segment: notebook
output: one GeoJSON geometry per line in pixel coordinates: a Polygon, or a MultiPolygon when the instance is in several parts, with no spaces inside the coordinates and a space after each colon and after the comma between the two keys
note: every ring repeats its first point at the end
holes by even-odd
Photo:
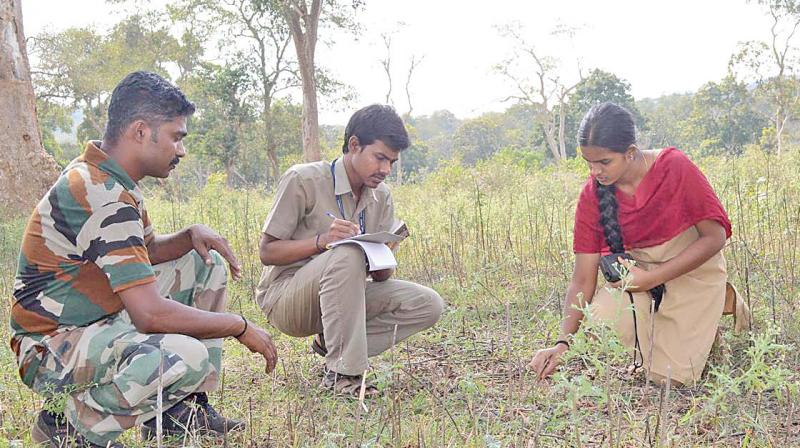
{"type": "Polygon", "coordinates": [[[396,221],[391,232],[384,231],[375,233],[358,235],[350,238],[341,240],[328,244],[328,248],[332,248],[344,244],[354,244],[359,246],[365,252],[369,266],[369,271],[375,271],[397,267],[397,262],[393,252],[387,245],[387,243],[393,243],[401,241],[406,238],[409,234],[406,224],[401,221],[396,221]]]}

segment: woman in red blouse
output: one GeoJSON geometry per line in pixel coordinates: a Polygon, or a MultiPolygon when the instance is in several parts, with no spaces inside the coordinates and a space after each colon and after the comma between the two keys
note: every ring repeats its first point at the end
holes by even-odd
{"type": "Polygon", "coordinates": [[[558,366],[560,357],[569,347],[569,339],[579,327],[584,314],[575,307],[587,302],[592,315],[616,328],[622,342],[634,349],[633,364],[648,371],[651,379],[686,384],[695,382],[703,371],[728,294],[735,300],[735,289],[728,291],[725,261],[721,252],[731,233],[730,220],[703,173],[680,151],[674,148],[643,150],[636,146],[636,130],[632,115],[624,108],[612,103],[604,103],[591,108],[581,122],[578,137],[582,155],[590,167],[590,176],[583,188],[577,204],[574,232],[575,269],[566,295],[559,339],[552,347],[538,350],[529,366],[541,379],[551,375],[558,366]],[[616,256],[610,257],[629,270],[625,291],[621,291],[622,281],[610,282],[607,288],[597,289],[598,270],[603,255],[627,253],[635,262],[616,256]]]}

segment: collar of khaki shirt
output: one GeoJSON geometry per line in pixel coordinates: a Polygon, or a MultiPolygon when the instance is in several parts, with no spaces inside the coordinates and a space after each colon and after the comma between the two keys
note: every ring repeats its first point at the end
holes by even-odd
{"type": "MultiPolygon", "coordinates": [[[[334,170],[335,182],[335,188],[334,192],[335,196],[344,195],[348,193],[353,193],[349,180],[344,162],[344,157],[341,157],[331,162],[335,164],[334,170]]],[[[354,216],[359,213],[362,209],[366,208],[368,202],[372,202],[377,203],[377,197],[375,193],[375,189],[364,186],[362,189],[362,193],[356,206],[354,216]],[[365,194],[365,189],[369,191],[369,194],[365,194]]],[[[352,196],[354,200],[356,198],[352,196]]]]}

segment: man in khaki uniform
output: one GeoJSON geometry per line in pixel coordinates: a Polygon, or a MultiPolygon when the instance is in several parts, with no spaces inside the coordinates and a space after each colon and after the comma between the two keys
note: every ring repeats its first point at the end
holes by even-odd
{"type": "MultiPolygon", "coordinates": [[[[367,358],[384,352],[393,344],[434,325],[440,318],[443,308],[442,298],[430,288],[402,280],[390,279],[394,269],[367,272],[363,250],[354,245],[341,245],[327,251],[328,243],[360,234],[391,230],[394,220],[391,194],[383,182],[401,151],[409,146],[409,139],[401,119],[390,106],[372,105],[357,111],[351,118],[345,130],[343,156],[331,162],[323,161],[292,166],[281,178],[273,206],[263,226],[259,250],[264,269],[257,292],[257,300],[272,325],[287,335],[298,337],[317,335],[312,344],[314,351],[325,357],[326,369],[323,387],[339,392],[357,394],[368,363],[367,358]]],[[[369,396],[378,392],[370,385],[365,391],[369,396]]]]}

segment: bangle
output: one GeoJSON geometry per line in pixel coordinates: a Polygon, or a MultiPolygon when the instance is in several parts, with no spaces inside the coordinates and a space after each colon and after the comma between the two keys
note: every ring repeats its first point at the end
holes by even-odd
{"type": "Polygon", "coordinates": [[[320,253],[325,252],[326,248],[321,248],[319,245],[319,241],[321,234],[317,234],[316,236],[315,243],[316,248],[319,254],[320,253]]]}
{"type": "Polygon", "coordinates": [[[245,319],[243,315],[240,315],[240,316],[244,322],[244,329],[238,334],[234,336],[233,337],[237,339],[244,335],[248,328],[248,322],[246,318],[245,319]]]}
{"type": "Polygon", "coordinates": [[[554,345],[563,344],[567,347],[568,351],[570,349],[570,345],[568,341],[564,340],[557,340],[554,345]]]}

